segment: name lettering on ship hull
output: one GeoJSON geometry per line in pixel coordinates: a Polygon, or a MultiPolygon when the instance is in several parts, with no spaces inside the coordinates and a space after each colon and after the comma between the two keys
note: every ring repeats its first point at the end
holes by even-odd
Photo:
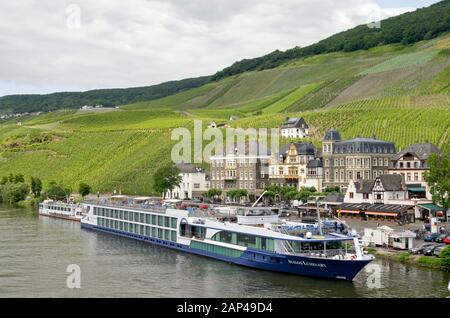
{"type": "Polygon", "coordinates": [[[306,266],[323,267],[323,268],[327,267],[326,264],[320,263],[315,263],[304,261],[300,261],[288,260],[288,263],[298,265],[306,266]]]}

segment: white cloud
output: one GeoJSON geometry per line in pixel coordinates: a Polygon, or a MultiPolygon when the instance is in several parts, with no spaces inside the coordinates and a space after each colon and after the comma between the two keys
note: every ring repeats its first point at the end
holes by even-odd
{"type": "Polygon", "coordinates": [[[124,87],[148,85],[175,79],[212,74],[239,59],[259,56],[277,49],[283,50],[296,46],[306,46],[335,33],[378,18],[383,18],[414,9],[412,8],[381,8],[374,0],[320,0],[151,0],[81,0],[65,1],[43,0],[21,0],[17,1],[1,1],[0,6],[0,95],[15,93],[30,93],[69,90],[82,90],[106,87],[124,87]],[[66,11],[70,3],[80,7],[81,13],[80,28],[73,28],[77,13],[66,11]]]}

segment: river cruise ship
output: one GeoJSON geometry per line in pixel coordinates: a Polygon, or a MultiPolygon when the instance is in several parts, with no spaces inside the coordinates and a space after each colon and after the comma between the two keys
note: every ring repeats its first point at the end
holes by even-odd
{"type": "Polygon", "coordinates": [[[83,206],[81,205],[69,203],[60,202],[56,202],[52,200],[46,200],[39,204],[39,214],[45,216],[64,219],[80,222],[82,216],[83,206]]]}
{"type": "Polygon", "coordinates": [[[82,228],[134,239],[185,252],[257,269],[307,276],[350,281],[374,258],[364,253],[358,238],[337,233],[318,234],[308,225],[292,222],[287,223],[278,220],[270,209],[244,207],[237,209],[237,220],[233,222],[227,221],[227,217],[220,217],[206,213],[202,216],[195,215],[185,210],[159,206],[124,204],[103,201],[103,202],[84,202],[84,215],[81,221],[82,228]]]}

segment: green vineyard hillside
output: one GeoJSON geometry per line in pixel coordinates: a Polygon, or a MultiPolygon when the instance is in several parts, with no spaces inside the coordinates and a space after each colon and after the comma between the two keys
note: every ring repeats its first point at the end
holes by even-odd
{"type": "Polygon", "coordinates": [[[192,130],[194,120],[202,120],[204,127],[211,121],[244,128],[279,127],[288,116],[303,116],[311,127],[311,139],[318,147],[327,129],[339,129],[344,139],[360,136],[379,138],[395,142],[398,149],[403,149],[411,143],[429,141],[446,151],[450,151],[450,35],[445,35],[434,39],[409,45],[396,44],[378,47],[365,51],[328,53],[289,61],[276,68],[239,74],[155,100],[142,101],[106,111],[61,110],[36,116],[0,122],[0,176],[12,173],[23,173],[27,179],[33,176],[40,177],[46,185],[51,181],[62,182],[75,190],[81,181],[92,185],[94,191],[107,192],[119,191],[130,194],[154,194],[152,175],[157,168],[170,161],[172,147],[176,141],[171,140],[171,130],[181,126],[192,130]]]}

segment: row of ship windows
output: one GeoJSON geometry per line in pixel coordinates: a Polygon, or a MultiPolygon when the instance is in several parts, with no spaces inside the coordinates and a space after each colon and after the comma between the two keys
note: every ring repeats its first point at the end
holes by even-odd
{"type": "Polygon", "coordinates": [[[93,211],[94,215],[104,217],[111,218],[128,221],[132,221],[142,223],[176,229],[177,225],[177,218],[169,217],[168,216],[156,215],[145,213],[127,211],[119,210],[104,208],[94,207],[93,211]]]}
{"type": "Polygon", "coordinates": [[[106,228],[144,236],[149,237],[157,238],[170,241],[176,242],[177,235],[176,231],[164,229],[148,226],[131,223],[101,218],[98,218],[98,226],[106,228]]]}
{"type": "Polygon", "coordinates": [[[193,241],[191,244],[191,248],[202,250],[208,252],[217,254],[229,257],[236,258],[240,257],[243,253],[242,251],[237,250],[225,247],[219,246],[214,245],[201,242],[193,241]]]}
{"type": "Polygon", "coordinates": [[[49,210],[58,211],[60,211],[71,212],[71,208],[70,207],[54,206],[45,206],[43,207],[49,210]]]}

